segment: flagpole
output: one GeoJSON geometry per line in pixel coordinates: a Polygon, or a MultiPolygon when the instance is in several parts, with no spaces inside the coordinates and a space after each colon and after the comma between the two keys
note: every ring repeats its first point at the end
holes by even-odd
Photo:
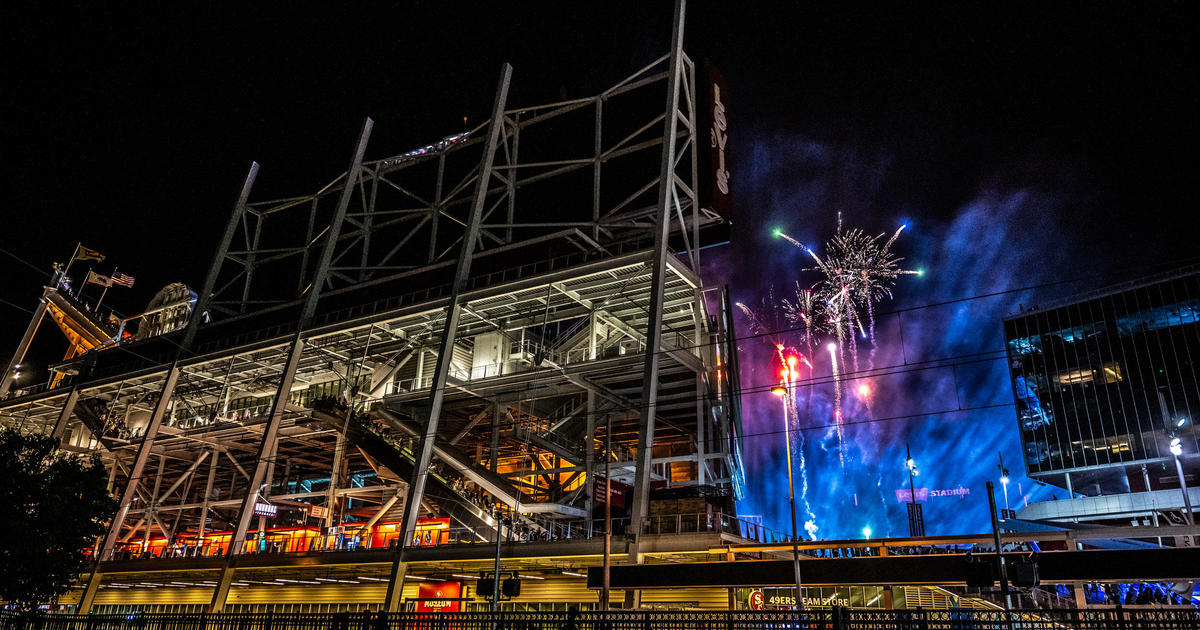
{"type": "Polygon", "coordinates": [[[66,275],[75,260],[82,242],[77,242],[77,246],[73,252],[67,265],[63,272],[63,276],[67,276],[66,275]]]}
{"type": "Polygon", "coordinates": [[[118,267],[114,266],[114,270],[110,276],[110,281],[105,287],[96,305],[95,311],[98,316],[100,305],[103,300],[112,284],[112,278],[115,278],[117,274],[117,268],[118,267]]]}

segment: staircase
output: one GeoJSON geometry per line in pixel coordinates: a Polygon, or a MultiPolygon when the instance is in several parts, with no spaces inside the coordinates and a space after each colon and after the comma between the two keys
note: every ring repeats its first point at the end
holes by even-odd
{"type": "MultiPolygon", "coordinates": [[[[312,418],[329,428],[340,432],[346,426],[346,438],[372,458],[404,480],[412,479],[416,456],[409,450],[401,447],[393,436],[384,437],[369,429],[360,421],[345,422],[345,411],[331,408],[312,409],[312,418]]],[[[480,506],[453,488],[451,480],[431,470],[426,475],[425,497],[439,505],[452,519],[473,531],[482,540],[495,539],[496,525],[487,508],[480,506]]]]}

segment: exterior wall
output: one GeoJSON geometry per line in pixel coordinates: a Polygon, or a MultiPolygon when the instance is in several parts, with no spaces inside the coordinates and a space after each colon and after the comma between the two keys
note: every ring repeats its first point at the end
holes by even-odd
{"type": "MultiPolygon", "coordinates": [[[[1027,471],[1033,476],[1085,468],[1121,465],[1172,457],[1166,448],[1172,434],[1182,437],[1185,455],[1197,453],[1196,420],[1200,418],[1200,283],[1200,273],[1194,272],[1178,277],[1045,310],[1031,310],[1004,322],[1010,370],[1027,471]],[[1174,427],[1178,419],[1186,419],[1183,427],[1174,427]]],[[[1075,489],[1087,492],[1080,483],[1075,489]]]]}

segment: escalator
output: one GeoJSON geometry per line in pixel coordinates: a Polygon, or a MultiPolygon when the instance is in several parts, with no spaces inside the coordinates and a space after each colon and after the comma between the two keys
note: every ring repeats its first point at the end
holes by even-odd
{"type": "Polygon", "coordinates": [[[106,434],[106,426],[104,416],[107,410],[104,401],[96,399],[81,399],[76,404],[74,410],[75,415],[79,418],[87,429],[108,451],[130,444],[130,440],[115,436],[106,434]]]}
{"type": "MultiPolygon", "coordinates": [[[[311,413],[312,418],[328,428],[341,432],[345,427],[347,439],[369,456],[406,481],[412,478],[415,462],[414,454],[395,445],[357,421],[345,422],[345,410],[318,405],[311,413]]],[[[453,489],[450,481],[432,470],[426,475],[425,497],[439,505],[452,519],[473,531],[482,540],[494,540],[496,529],[495,521],[486,509],[476,504],[472,500],[453,489]]]]}
{"type": "MultiPolygon", "coordinates": [[[[435,441],[433,451],[437,458],[454,467],[458,473],[484,489],[499,501],[515,509],[520,501],[520,495],[511,482],[485,467],[474,462],[470,457],[450,444],[445,438],[438,437],[435,441]]],[[[396,412],[381,408],[377,411],[395,427],[409,437],[418,438],[421,432],[416,422],[396,412]]]]}

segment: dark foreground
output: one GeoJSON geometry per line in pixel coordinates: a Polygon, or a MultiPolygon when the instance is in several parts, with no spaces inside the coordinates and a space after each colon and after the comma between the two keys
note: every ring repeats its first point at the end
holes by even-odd
{"type": "Polygon", "coordinates": [[[1193,610],[1097,609],[1080,610],[1060,609],[1003,612],[965,609],[943,610],[856,610],[838,608],[806,611],[712,611],[648,612],[460,613],[218,614],[164,614],[90,615],[45,614],[21,616],[0,613],[0,630],[699,630],[797,630],[803,628],[830,630],[935,630],[982,629],[1031,630],[1072,628],[1089,629],[1200,629],[1200,612],[1193,610]]]}

